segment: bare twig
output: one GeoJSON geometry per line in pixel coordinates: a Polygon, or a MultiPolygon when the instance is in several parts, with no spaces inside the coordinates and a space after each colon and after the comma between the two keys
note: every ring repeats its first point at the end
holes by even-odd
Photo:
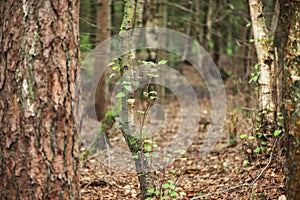
{"type": "Polygon", "coordinates": [[[211,193],[197,197],[192,198],[192,200],[197,199],[201,199],[207,197],[209,197],[213,195],[218,195],[222,193],[235,190],[242,187],[250,187],[254,185],[258,179],[262,176],[265,171],[269,166],[271,164],[274,150],[277,143],[278,139],[276,139],[273,145],[272,150],[270,154],[269,160],[267,164],[261,171],[259,174],[251,183],[247,184],[247,183],[231,187],[217,192],[211,193]]]}

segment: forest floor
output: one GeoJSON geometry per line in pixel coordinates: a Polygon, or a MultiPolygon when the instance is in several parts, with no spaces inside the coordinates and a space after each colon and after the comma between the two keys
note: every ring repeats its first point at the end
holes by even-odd
{"type": "MultiPolygon", "coordinates": [[[[192,143],[186,150],[184,154],[166,167],[153,173],[155,186],[163,191],[167,193],[167,189],[163,189],[162,184],[172,181],[175,187],[175,191],[178,195],[175,199],[260,199],[265,200],[272,199],[276,199],[285,194],[285,162],[283,154],[280,150],[280,140],[273,146],[270,154],[264,154],[254,153],[250,146],[245,144],[245,140],[240,139],[240,135],[250,132],[251,120],[245,109],[245,99],[250,97],[242,96],[241,92],[234,92],[239,83],[234,81],[226,82],[227,104],[227,116],[223,131],[221,136],[212,150],[203,156],[199,154],[204,142],[209,124],[206,128],[206,122],[210,122],[210,100],[208,94],[198,93],[203,96],[199,99],[200,115],[200,119],[198,130],[192,143]],[[238,120],[236,126],[238,142],[236,147],[228,147],[228,140],[229,128],[232,124],[231,115],[236,111],[238,120]]],[[[102,162],[93,157],[89,157],[81,162],[81,191],[82,199],[111,199],[115,200],[132,199],[139,199],[140,193],[138,179],[136,173],[130,173],[108,166],[109,164],[102,162]]],[[[179,126],[177,119],[179,104],[173,99],[169,99],[166,111],[169,117],[164,129],[154,138],[155,142],[160,146],[165,146],[171,141],[179,126]]],[[[113,146],[126,150],[126,145],[119,130],[114,129],[109,136],[111,142],[113,146]]],[[[194,87],[203,88],[199,83],[204,83],[195,74],[192,68],[185,65],[184,73],[194,87]]]]}

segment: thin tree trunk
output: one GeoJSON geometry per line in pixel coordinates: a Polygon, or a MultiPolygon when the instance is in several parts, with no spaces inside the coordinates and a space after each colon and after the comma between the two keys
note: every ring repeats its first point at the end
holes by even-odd
{"type": "Polygon", "coordinates": [[[206,44],[207,44],[206,49],[209,53],[210,52],[214,49],[212,49],[210,44],[212,43],[212,30],[213,22],[212,18],[213,12],[214,2],[213,0],[209,0],[208,5],[207,4],[208,8],[208,9],[206,17],[206,24],[207,28],[206,37],[206,44]]]}
{"type": "MultiPolygon", "coordinates": [[[[127,144],[132,154],[134,159],[139,181],[140,185],[141,194],[141,199],[145,199],[149,197],[153,196],[153,194],[148,192],[150,189],[154,189],[154,186],[150,169],[147,158],[143,155],[143,144],[142,137],[136,133],[134,121],[135,121],[134,108],[134,103],[128,101],[131,97],[121,97],[122,106],[122,110],[120,114],[121,121],[121,130],[127,144]]],[[[125,0],[124,13],[123,19],[120,30],[119,36],[122,44],[120,48],[122,52],[130,52],[132,45],[132,34],[135,23],[136,11],[135,13],[137,4],[139,4],[139,0],[134,1],[130,0],[125,0]]],[[[132,53],[128,53],[123,56],[121,60],[120,65],[121,77],[127,70],[131,71],[134,70],[133,62],[132,53]]],[[[132,80],[127,81],[132,81],[134,77],[127,77],[132,80]]],[[[122,88],[123,92],[127,89],[122,88]]]]}
{"type": "Polygon", "coordinates": [[[274,51],[272,46],[272,42],[269,37],[263,12],[263,5],[261,0],[249,0],[250,12],[255,42],[255,46],[257,54],[259,69],[260,74],[258,82],[259,86],[259,98],[260,110],[263,110],[267,112],[266,116],[266,120],[267,124],[273,124],[275,120],[275,113],[276,109],[275,100],[274,81],[275,79],[274,70],[275,60],[274,55],[274,51]]]}
{"type": "MultiPolygon", "coordinates": [[[[110,5],[111,0],[98,0],[96,8],[97,8],[97,22],[96,41],[97,45],[101,44],[102,49],[108,52],[110,48],[108,45],[104,46],[101,42],[102,42],[110,37],[111,14],[110,5]]],[[[104,119],[107,111],[108,111],[109,96],[108,91],[109,84],[107,75],[107,71],[104,71],[101,77],[94,77],[94,82],[98,82],[98,84],[95,96],[95,107],[97,118],[99,121],[104,119]]],[[[102,55],[101,54],[96,56],[97,61],[94,66],[94,74],[99,74],[99,71],[102,71],[105,67],[107,65],[108,59],[106,54],[102,55]]]]}
{"type": "Polygon", "coordinates": [[[24,1],[7,0],[1,2],[0,11],[0,108],[0,193],[1,199],[79,199],[79,175],[78,168],[79,164],[78,153],[78,139],[77,122],[79,97],[77,81],[79,77],[79,1],[64,0],[58,1],[40,1],[36,0],[24,1]]]}

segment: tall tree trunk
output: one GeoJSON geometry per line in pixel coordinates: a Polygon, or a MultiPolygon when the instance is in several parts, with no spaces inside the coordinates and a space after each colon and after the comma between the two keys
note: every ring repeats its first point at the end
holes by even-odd
{"type": "MultiPolygon", "coordinates": [[[[98,46],[102,42],[110,37],[111,13],[110,4],[111,0],[98,0],[96,8],[97,8],[97,21],[96,42],[98,46]]],[[[101,77],[94,77],[94,82],[99,82],[97,88],[95,96],[95,108],[98,120],[104,119],[107,111],[108,111],[109,96],[108,91],[109,84],[107,74],[105,70],[101,77]]],[[[103,70],[108,61],[107,55],[101,55],[101,54],[96,57],[97,61],[94,66],[94,74],[99,74],[99,70],[103,70]]],[[[104,49],[108,52],[110,48],[107,44],[105,47],[102,43],[102,49],[104,49]]]]}
{"type": "Polygon", "coordinates": [[[64,0],[58,1],[41,1],[37,0],[21,1],[8,0],[1,3],[0,12],[0,109],[0,192],[1,199],[79,199],[79,175],[78,168],[79,164],[78,153],[78,139],[77,122],[79,97],[77,81],[79,77],[79,1],[64,0]]]}
{"type": "Polygon", "coordinates": [[[257,54],[259,69],[260,74],[258,82],[259,86],[259,98],[260,110],[263,110],[267,112],[266,117],[264,122],[270,125],[274,123],[275,119],[275,114],[276,108],[275,101],[274,80],[275,80],[274,69],[275,62],[273,45],[270,37],[269,36],[269,32],[266,27],[266,24],[263,11],[263,7],[262,0],[249,0],[250,12],[255,42],[255,46],[257,54]]]}
{"type": "Polygon", "coordinates": [[[285,84],[286,94],[284,98],[285,106],[285,128],[287,135],[287,196],[289,200],[296,200],[300,199],[300,183],[299,179],[300,175],[300,109],[300,61],[300,28],[299,30],[300,22],[300,0],[285,0],[281,2],[281,19],[284,26],[283,31],[287,39],[285,44],[284,61],[283,68],[285,71],[285,84]]]}

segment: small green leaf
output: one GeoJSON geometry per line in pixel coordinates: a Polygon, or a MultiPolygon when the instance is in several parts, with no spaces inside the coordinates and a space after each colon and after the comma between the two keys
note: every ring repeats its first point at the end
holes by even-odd
{"type": "Polygon", "coordinates": [[[158,63],[158,65],[163,65],[167,63],[169,61],[165,60],[160,60],[158,63]]]}
{"type": "Polygon", "coordinates": [[[182,149],[179,149],[175,151],[179,153],[181,154],[185,154],[186,151],[182,149]]]}
{"type": "Polygon", "coordinates": [[[143,92],[143,96],[148,97],[148,92],[143,92]]]}
{"type": "Polygon", "coordinates": [[[250,22],[246,24],[246,26],[247,28],[251,26],[251,22],[250,22]]]}
{"type": "Polygon", "coordinates": [[[171,186],[168,184],[162,184],[162,187],[165,189],[169,188],[171,186]]]}
{"type": "Polygon", "coordinates": [[[119,98],[125,97],[127,95],[123,92],[119,92],[116,97],[119,98]]]}
{"type": "Polygon", "coordinates": [[[115,63],[114,61],[111,62],[107,65],[110,67],[116,64],[115,63]]]}
{"type": "Polygon", "coordinates": [[[260,139],[263,135],[261,132],[257,132],[257,135],[260,139]]]}
{"type": "Polygon", "coordinates": [[[149,145],[145,145],[144,148],[146,151],[150,151],[151,150],[151,146],[149,145]]]}
{"type": "Polygon", "coordinates": [[[245,134],[244,134],[240,135],[241,140],[242,139],[245,139],[247,135],[245,134]]]}
{"type": "Polygon", "coordinates": [[[155,190],[153,189],[148,189],[147,192],[150,193],[154,193],[155,190]]]}
{"type": "Polygon", "coordinates": [[[249,136],[248,139],[250,140],[254,140],[256,138],[253,136],[249,136]]]}
{"type": "Polygon", "coordinates": [[[282,132],[282,130],[275,130],[274,133],[275,138],[276,137],[280,135],[282,132]]]}
{"type": "Polygon", "coordinates": [[[259,66],[258,64],[255,64],[254,68],[257,70],[258,70],[259,66]]]}
{"type": "Polygon", "coordinates": [[[125,85],[131,85],[131,82],[127,81],[122,81],[122,83],[120,84],[125,85]]]}
{"type": "Polygon", "coordinates": [[[243,165],[246,166],[250,163],[248,160],[244,160],[243,165]]]}
{"type": "Polygon", "coordinates": [[[143,115],[145,114],[145,111],[139,110],[137,112],[143,115]]]}
{"type": "Polygon", "coordinates": [[[133,159],[138,159],[138,155],[133,155],[133,157],[132,155],[133,159]]]}
{"type": "Polygon", "coordinates": [[[117,71],[121,70],[120,69],[120,67],[115,65],[116,66],[112,66],[112,70],[117,71]]]}
{"type": "Polygon", "coordinates": [[[175,185],[173,184],[168,185],[170,186],[170,189],[175,190],[175,185]]]}
{"type": "Polygon", "coordinates": [[[127,91],[132,92],[133,90],[131,85],[124,85],[124,87],[127,91]]]}
{"type": "Polygon", "coordinates": [[[153,91],[149,91],[149,94],[156,95],[157,93],[158,92],[151,90],[153,91]]]}
{"type": "Polygon", "coordinates": [[[257,148],[253,151],[256,153],[260,153],[261,152],[261,148],[257,147],[259,148],[257,148]]]}

